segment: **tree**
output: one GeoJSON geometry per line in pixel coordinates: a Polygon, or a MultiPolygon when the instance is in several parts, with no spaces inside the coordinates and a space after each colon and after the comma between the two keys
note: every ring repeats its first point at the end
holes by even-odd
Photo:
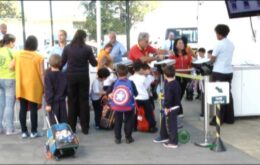
{"type": "Polygon", "coordinates": [[[18,1],[4,1],[0,0],[0,17],[1,19],[16,18],[20,18],[21,16],[19,12],[18,11],[18,1]]]}
{"type": "MultiPolygon", "coordinates": [[[[126,18],[125,1],[100,1],[101,3],[101,19],[102,27],[101,32],[102,34],[106,34],[110,31],[114,31],[119,34],[121,34],[125,33],[126,23],[126,18]]],[[[157,7],[158,3],[158,2],[153,1],[149,2],[150,1],[129,1],[130,10],[130,23],[129,28],[131,28],[134,23],[138,22],[143,20],[145,14],[152,11],[153,10],[157,7]]],[[[83,27],[82,24],[75,24],[75,25],[78,29],[79,27],[87,29],[90,39],[96,39],[96,1],[87,1],[89,2],[84,2],[81,4],[85,7],[86,21],[83,27]]]]}

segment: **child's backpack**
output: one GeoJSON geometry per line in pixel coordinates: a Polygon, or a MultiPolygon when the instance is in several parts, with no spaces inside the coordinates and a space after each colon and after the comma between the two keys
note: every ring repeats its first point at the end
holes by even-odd
{"type": "Polygon", "coordinates": [[[132,85],[130,80],[124,79],[117,79],[113,87],[112,98],[110,103],[111,107],[112,110],[117,111],[129,111],[133,110],[134,106],[135,106],[134,99],[133,90],[132,85]]]}
{"type": "Polygon", "coordinates": [[[102,110],[102,114],[100,122],[100,128],[105,129],[109,129],[107,130],[113,129],[115,120],[115,115],[114,117],[115,112],[111,110],[111,108],[109,104],[109,99],[107,95],[103,96],[101,100],[102,110]]]}
{"type": "Polygon", "coordinates": [[[136,103],[137,122],[137,130],[141,132],[148,132],[150,127],[149,128],[149,123],[146,118],[145,116],[145,112],[143,107],[142,106],[138,106],[136,103]]]}

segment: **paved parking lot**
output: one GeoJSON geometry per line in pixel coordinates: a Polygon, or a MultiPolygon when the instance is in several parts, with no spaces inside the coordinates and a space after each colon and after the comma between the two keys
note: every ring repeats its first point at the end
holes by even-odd
{"type": "MultiPolygon", "coordinates": [[[[112,131],[105,131],[95,130],[92,122],[92,126],[89,135],[84,135],[78,132],[80,142],[80,146],[78,150],[75,158],[69,158],[61,159],[58,163],[54,160],[46,160],[44,157],[44,145],[46,140],[45,136],[40,138],[23,140],[17,135],[10,136],[0,135],[0,163],[8,163],[15,164],[19,163],[26,164],[50,164],[57,163],[66,164],[64,163],[73,164],[142,164],[146,163],[151,164],[220,164],[260,164],[259,147],[257,149],[253,147],[254,142],[258,144],[259,132],[255,132],[248,135],[247,132],[254,129],[259,131],[259,118],[253,119],[245,119],[237,121],[234,125],[223,125],[222,132],[222,138],[228,151],[224,152],[218,153],[212,151],[207,148],[201,148],[194,145],[194,142],[199,142],[203,140],[202,123],[199,119],[200,106],[199,101],[187,102],[184,101],[184,112],[185,116],[183,121],[185,130],[186,129],[191,133],[191,141],[187,144],[180,145],[178,149],[166,149],[160,144],[153,144],[152,139],[157,136],[157,134],[134,132],[133,137],[136,141],[132,144],[127,144],[124,142],[118,146],[114,142],[114,136],[112,131]]],[[[43,126],[43,116],[42,112],[39,112],[39,131],[43,126]]],[[[214,127],[210,127],[210,134],[214,135],[214,127]]],[[[93,120],[93,112],[91,112],[92,118],[93,120]]],[[[211,136],[210,140],[215,137],[211,136]]]]}

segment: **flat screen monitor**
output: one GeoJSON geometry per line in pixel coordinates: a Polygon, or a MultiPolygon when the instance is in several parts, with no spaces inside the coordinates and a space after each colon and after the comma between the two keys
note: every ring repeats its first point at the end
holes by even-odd
{"type": "Polygon", "coordinates": [[[229,18],[235,18],[246,17],[260,15],[260,0],[225,0],[229,16],[229,18]]]}

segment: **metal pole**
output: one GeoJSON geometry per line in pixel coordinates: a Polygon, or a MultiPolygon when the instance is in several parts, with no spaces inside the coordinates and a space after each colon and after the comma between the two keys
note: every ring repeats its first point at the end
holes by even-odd
{"type": "Polygon", "coordinates": [[[96,1],[96,22],[97,28],[96,26],[97,30],[96,28],[97,36],[97,45],[98,43],[97,47],[97,51],[100,52],[101,48],[101,1],[97,0],[99,1],[96,1]]]}
{"type": "Polygon", "coordinates": [[[53,18],[52,5],[52,0],[49,1],[50,10],[50,14],[51,28],[51,45],[54,46],[54,39],[53,26],[53,18]]]}
{"type": "Polygon", "coordinates": [[[208,142],[208,134],[209,114],[208,112],[209,108],[209,104],[207,104],[208,87],[209,77],[210,76],[206,75],[204,77],[204,142],[200,143],[195,143],[196,146],[203,147],[208,147],[212,145],[208,142]]]}
{"type": "Polygon", "coordinates": [[[129,4],[129,0],[127,0],[125,1],[126,5],[126,35],[127,39],[126,37],[127,41],[127,50],[130,50],[130,15],[129,4]]]}
{"type": "Polygon", "coordinates": [[[220,105],[219,103],[216,107],[216,124],[217,122],[216,127],[216,137],[213,143],[211,150],[217,152],[221,152],[226,151],[226,149],[223,142],[222,141],[220,135],[221,120],[220,118],[221,114],[220,110],[221,111],[220,105]]]}
{"type": "Polygon", "coordinates": [[[21,9],[22,21],[23,35],[23,40],[25,46],[26,36],[25,23],[24,7],[24,3],[22,2],[25,0],[21,0],[21,9]]]}

